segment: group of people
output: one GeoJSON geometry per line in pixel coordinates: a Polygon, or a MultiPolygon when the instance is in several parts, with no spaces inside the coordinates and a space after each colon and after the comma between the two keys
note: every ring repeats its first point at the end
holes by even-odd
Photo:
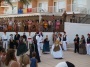
{"type": "Polygon", "coordinates": [[[18,60],[15,54],[15,50],[13,49],[8,49],[7,53],[4,48],[0,46],[0,67],[25,67],[29,64],[30,64],[29,56],[25,54],[21,55],[20,54],[20,58],[18,60]]]}
{"type": "Polygon", "coordinates": [[[58,19],[53,20],[55,21],[49,20],[44,20],[43,18],[41,22],[40,22],[37,20],[28,19],[26,20],[20,20],[16,21],[18,20],[14,20],[11,18],[9,19],[5,19],[0,21],[1,22],[0,25],[0,30],[3,31],[5,30],[10,31],[21,31],[19,32],[26,31],[33,31],[34,32],[40,29],[42,31],[46,31],[44,32],[56,30],[59,31],[60,30],[60,26],[62,23],[62,21],[58,19]]]}
{"type": "MultiPolygon", "coordinates": [[[[32,38],[31,33],[32,32],[29,32],[29,36],[27,37],[25,33],[21,36],[20,37],[20,33],[19,35],[17,31],[14,37],[13,34],[10,34],[9,38],[6,33],[6,31],[4,31],[4,34],[2,36],[2,40],[3,44],[2,44],[4,49],[8,52],[9,49],[17,49],[17,56],[20,56],[24,54],[29,50],[30,50],[30,58],[34,57],[32,56],[36,57],[32,59],[31,60],[31,61],[35,61],[36,58],[37,60],[37,62],[41,62],[41,58],[40,60],[41,55],[41,51],[42,49],[42,53],[45,54],[49,54],[50,52],[50,46],[48,36],[47,34],[44,40],[43,33],[41,32],[36,32],[34,36],[32,38]],[[34,55],[31,55],[33,54],[34,52],[34,55]]],[[[66,34],[64,31],[63,39],[63,43],[65,41],[64,47],[61,42],[62,38],[61,40],[61,34],[59,34],[59,33],[54,35],[53,33],[53,44],[51,48],[51,53],[53,57],[53,58],[58,59],[58,58],[61,59],[63,58],[63,54],[62,47],[63,49],[63,50],[67,50],[66,43],[66,34]]]]}
{"type": "Polygon", "coordinates": [[[75,54],[77,52],[80,54],[86,54],[90,55],[90,34],[87,34],[88,38],[87,36],[87,40],[86,41],[84,35],[80,36],[82,37],[80,39],[78,34],[76,34],[76,36],[74,40],[75,49],[74,50],[75,54]]]}
{"type": "MultiPolygon", "coordinates": [[[[37,67],[37,63],[42,61],[40,60],[42,59],[40,59],[42,53],[44,53],[42,54],[46,54],[51,53],[52,57],[56,59],[61,59],[65,58],[63,56],[63,51],[66,51],[67,49],[67,36],[65,31],[63,34],[63,36],[61,33],[57,32],[58,33],[54,32],[53,33],[52,37],[53,43],[50,51],[50,46],[49,42],[50,40],[48,39],[48,35],[46,35],[45,39],[44,36],[42,32],[40,31],[41,32],[36,32],[34,36],[32,38],[31,33],[30,31],[29,34],[28,38],[24,32],[22,36],[20,36],[20,33],[19,35],[17,31],[14,37],[13,34],[10,34],[9,38],[6,33],[6,30],[2,36],[3,47],[8,54],[9,49],[15,49],[16,47],[17,51],[17,56],[19,56],[23,57],[24,54],[29,50],[30,50],[30,55],[29,55],[31,63],[30,62],[31,67],[33,67],[33,65],[36,65],[37,67]],[[41,54],[41,49],[42,51],[42,52],[41,54]]],[[[86,42],[85,39],[84,35],[82,35],[81,40],[78,35],[79,34],[77,34],[74,40],[75,50],[74,49],[75,54],[77,52],[81,54],[89,54],[90,56],[90,34],[88,34],[88,37],[86,42]]],[[[7,63],[6,61],[6,65],[8,65],[7,63]]],[[[11,61],[10,63],[12,63],[11,61]]]]}

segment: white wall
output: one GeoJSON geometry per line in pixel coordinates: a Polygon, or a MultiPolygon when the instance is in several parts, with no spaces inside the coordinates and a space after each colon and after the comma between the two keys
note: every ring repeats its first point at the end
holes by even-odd
{"type": "MultiPolygon", "coordinates": [[[[68,42],[69,43],[73,43],[73,41],[75,37],[76,33],[77,34],[81,37],[81,35],[85,35],[85,38],[87,38],[87,34],[90,33],[90,24],[86,24],[72,23],[66,22],[65,25],[65,30],[67,34],[68,42]]],[[[48,36],[48,37],[50,41],[50,45],[52,45],[52,36],[53,32],[43,32],[44,37],[44,39],[47,34],[48,36]]],[[[8,37],[10,34],[15,34],[15,32],[7,32],[8,37]]],[[[0,32],[0,38],[3,34],[3,32],[0,32]]],[[[31,35],[34,36],[35,32],[32,32],[31,35]]],[[[20,35],[23,35],[23,32],[19,32],[20,35]]],[[[26,33],[27,37],[29,34],[27,31],[26,33]]]]}
{"type": "Polygon", "coordinates": [[[67,34],[68,41],[69,43],[73,43],[73,41],[75,37],[76,33],[77,34],[81,37],[81,35],[85,35],[85,38],[87,38],[87,34],[90,33],[90,24],[84,24],[76,23],[72,23],[66,22],[65,25],[65,30],[67,34]]]}

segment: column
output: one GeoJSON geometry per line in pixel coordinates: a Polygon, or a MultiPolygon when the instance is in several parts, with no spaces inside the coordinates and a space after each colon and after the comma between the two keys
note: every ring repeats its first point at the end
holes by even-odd
{"type": "Polygon", "coordinates": [[[66,0],[66,10],[67,12],[71,12],[72,10],[72,1],[74,0],[66,0]]]}
{"type": "Polygon", "coordinates": [[[19,1],[18,4],[18,9],[21,8],[23,8],[23,3],[19,1]]]}
{"type": "Polygon", "coordinates": [[[53,4],[53,0],[48,0],[48,12],[53,12],[54,9],[53,4]]]}
{"type": "MultiPolygon", "coordinates": [[[[5,7],[0,7],[0,14],[3,14],[4,12],[4,8],[5,7]]],[[[0,1],[0,6],[1,6],[1,2],[3,1],[0,1]]]]}
{"type": "Polygon", "coordinates": [[[34,12],[37,12],[37,1],[39,0],[32,0],[31,4],[32,2],[32,9],[33,7],[32,11],[34,12]]]}

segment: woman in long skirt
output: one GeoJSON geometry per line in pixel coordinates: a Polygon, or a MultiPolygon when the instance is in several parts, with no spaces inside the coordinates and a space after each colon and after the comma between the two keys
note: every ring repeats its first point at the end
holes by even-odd
{"type": "Polygon", "coordinates": [[[86,54],[86,48],[85,44],[86,44],[84,35],[82,35],[81,40],[79,47],[79,53],[82,54],[86,54]]]}
{"type": "Polygon", "coordinates": [[[21,35],[19,43],[17,50],[17,56],[21,55],[27,52],[28,50],[26,45],[27,44],[23,42],[23,37],[21,35]]]}
{"type": "Polygon", "coordinates": [[[14,49],[14,45],[15,45],[13,37],[13,34],[10,34],[10,38],[9,43],[10,49],[14,49]]]}
{"type": "Polygon", "coordinates": [[[50,51],[49,44],[48,35],[46,35],[46,38],[44,40],[43,51],[43,53],[49,53],[50,51]]]}
{"type": "Polygon", "coordinates": [[[59,40],[57,39],[54,44],[53,44],[51,49],[51,53],[53,57],[54,58],[58,59],[62,59],[63,57],[63,52],[60,44],[61,44],[59,40]]]}

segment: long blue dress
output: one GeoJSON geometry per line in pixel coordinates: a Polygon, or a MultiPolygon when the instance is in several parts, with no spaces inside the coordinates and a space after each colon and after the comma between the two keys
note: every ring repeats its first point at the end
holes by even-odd
{"type": "Polygon", "coordinates": [[[43,51],[43,53],[47,53],[50,52],[49,42],[47,38],[44,40],[43,51]]]}

